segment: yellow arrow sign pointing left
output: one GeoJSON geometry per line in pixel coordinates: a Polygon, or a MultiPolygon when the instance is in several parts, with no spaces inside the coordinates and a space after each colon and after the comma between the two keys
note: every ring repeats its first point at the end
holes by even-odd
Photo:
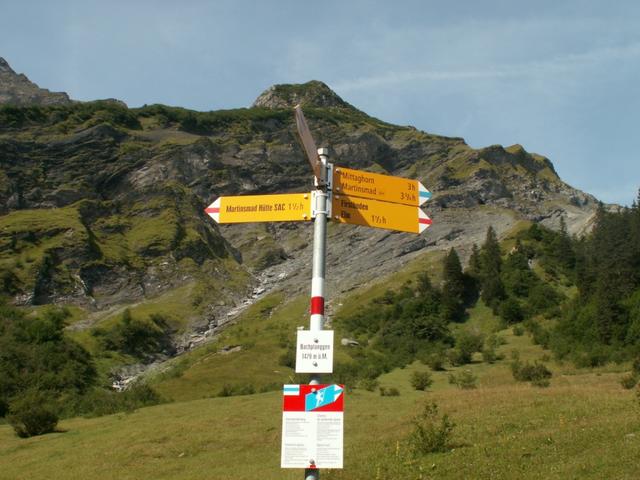
{"type": "Polygon", "coordinates": [[[287,221],[302,221],[311,220],[311,195],[307,193],[296,193],[290,194],[255,195],[219,197],[204,210],[216,223],[241,223],[287,221]]]}

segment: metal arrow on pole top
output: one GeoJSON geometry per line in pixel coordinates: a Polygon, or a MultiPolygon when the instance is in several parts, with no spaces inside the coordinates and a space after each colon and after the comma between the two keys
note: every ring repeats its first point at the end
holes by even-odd
{"type": "Polygon", "coordinates": [[[323,174],[322,164],[318,154],[318,150],[314,141],[300,105],[296,105],[294,109],[297,129],[298,133],[314,174],[320,184],[327,182],[323,174]]]}

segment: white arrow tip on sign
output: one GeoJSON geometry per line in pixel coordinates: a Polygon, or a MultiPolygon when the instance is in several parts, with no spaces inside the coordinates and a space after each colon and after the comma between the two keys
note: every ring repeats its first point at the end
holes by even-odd
{"type": "Polygon", "coordinates": [[[221,198],[223,197],[220,197],[217,199],[205,209],[205,213],[206,213],[217,223],[219,223],[220,211],[220,206],[221,198]]]}
{"type": "Polygon", "coordinates": [[[421,205],[430,199],[432,195],[430,191],[420,182],[418,180],[419,200],[419,205],[421,205]]]}

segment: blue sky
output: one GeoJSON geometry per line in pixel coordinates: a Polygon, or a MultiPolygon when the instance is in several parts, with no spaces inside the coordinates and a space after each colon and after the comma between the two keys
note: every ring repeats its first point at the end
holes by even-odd
{"type": "Polygon", "coordinates": [[[463,137],[472,147],[520,143],[528,150],[550,157],[562,179],[608,203],[631,204],[640,186],[640,2],[635,0],[597,1],[588,0],[382,1],[243,1],[60,1],[0,0],[0,54],[18,71],[45,88],[68,92],[73,99],[121,98],[131,106],[160,103],[204,110],[249,106],[262,90],[275,83],[298,83],[316,79],[324,81],[349,103],[383,120],[438,134],[463,137]]]}

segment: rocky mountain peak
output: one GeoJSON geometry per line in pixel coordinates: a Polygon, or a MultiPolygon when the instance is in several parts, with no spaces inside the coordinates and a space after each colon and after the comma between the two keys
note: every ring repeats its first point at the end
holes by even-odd
{"type": "Polygon", "coordinates": [[[0,73],[11,73],[15,74],[15,73],[11,68],[6,60],[2,57],[0,57],[0,73]]]}
{"type": "Polygon", "coordinates": [[[43,89],[31,81],[23,74],[18,74],[11,68],[9,64],[4,58],[0,57],[0,105],[14,105],[18,106],[39,105],[67,104],[71,103],[69,96],[64,92],[51,92],[47,89],[43,89]]]}
{"type": "Polygon", "coordinates": [[[285,84],[273,85],[263,92],[255,101],[252,106],[275,109],[292,108],[296,105],[325,108],[329,107],[354,108],[342,99],[324,83],[316,80],[313,80],[303,84],[285,84]]]}

